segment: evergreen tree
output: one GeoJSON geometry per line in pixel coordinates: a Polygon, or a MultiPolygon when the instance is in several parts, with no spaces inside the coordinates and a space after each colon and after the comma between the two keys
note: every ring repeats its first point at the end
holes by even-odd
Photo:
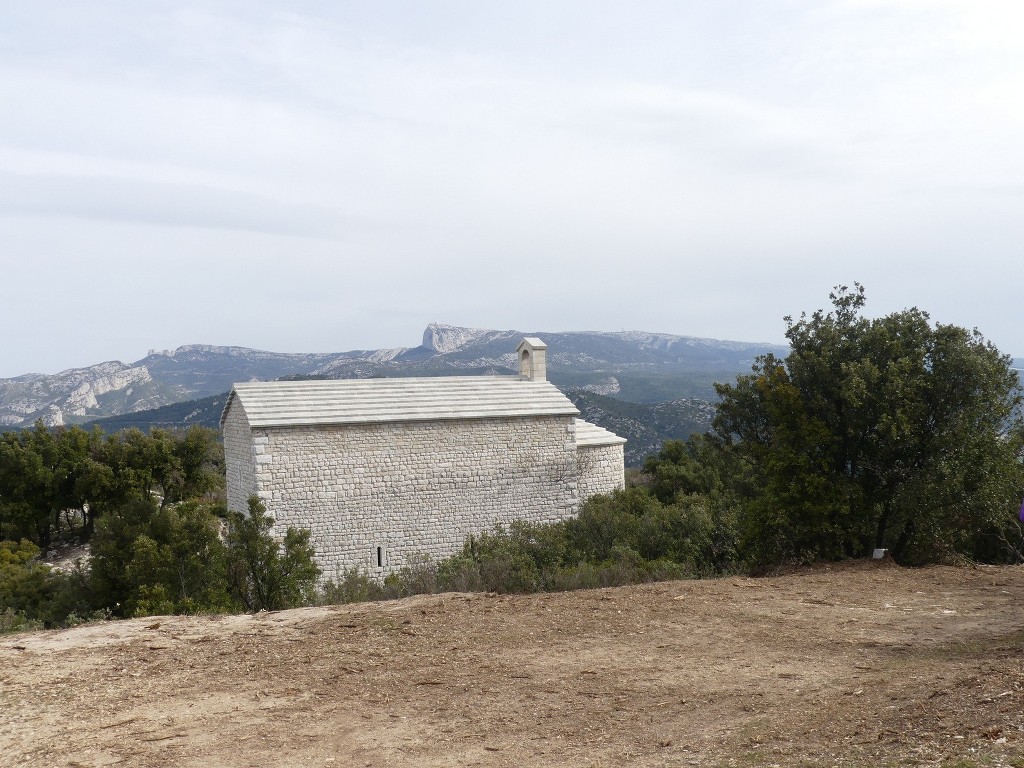
{"type": "Polygon", "coordinates": [[[977,332],[953,326],[933,325],[927,314],[915,308],[873,320],[862,315],[865,293],[858,284],[853,291],[842,287],[832,294],[833,309],[786,322],[791,351],[783,361],[771,355],[758,359],[751,374],[738,377],[736,384],[716,386],[721,399],[714,425],[720,443],[750,470],[752,482],[741,513],[741,547],[752,561],[764,563],[790,558],[805,560],[863,555],[875,547],[890,548],[897,559],[922,561],[957,552],[974,557],[986,547],[985,537],[1008,523],[1024,489],[1024,474],[1020,460],[1024,431],[1020,415],[1021,389],[1011,362],[977,332]]]}
{"type": "Polygon", "coordinates": [[[258,497],[254,496],[248,500],[249,515],[233,513],[229,516],[228,548],[228,570],[231,589],[248,611],[278,610],[310,603],[315,596],[316,581],[321,572],[314,560],[314,551],[309,542],[310,532],[289,527],[282,541],[278,541],[273,535],[274,519],[267,514],[265,506],[258,497]]]}

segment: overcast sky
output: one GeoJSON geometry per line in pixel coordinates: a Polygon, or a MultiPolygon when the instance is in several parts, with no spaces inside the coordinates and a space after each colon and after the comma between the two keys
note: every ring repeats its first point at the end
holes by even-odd
{"type": "Polygon", "coordinates": [[[1024,356],[1021,277],[1024,271],[1024,4],[1017,0],[765,0],[365,2],[0,1],[0,376],[57,370],[113,359],[132,362],[153,349],[200,342],[294,352],[416,345],[427,322],[534,331],[635,329],[748,341],[783,342],[784,315],[826,306],[832,285],[862,282],[873,315],[917,305],[938,321],[978,328],[1004,351],[1024,356]]]}

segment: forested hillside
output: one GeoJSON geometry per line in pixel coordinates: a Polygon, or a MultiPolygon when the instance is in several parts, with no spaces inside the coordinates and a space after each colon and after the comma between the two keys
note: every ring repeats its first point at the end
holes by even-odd
{"type": "Polygon", "coordinates": [[[640,467],[647,457],[658,452],[666,440],[685,440],[693,434],[702,434],[710,429],[715,411],[714,406],[707,401],[694,398],[679,399],[660,403],[637,403],[576,389],[567,391],[567,395],[581,412],[581,418],[603,427],[626,439],[625,456],[626,467],[640,467]]]}
{"type": "Polygon", "coordinates": [[[219,420],[227,398],[227,392],[200,399],[180,402],[154,409],[135,412],[93,420],[82,425],[86,430],[96,426],[108,433],[134,428],[146,432],[154,428],[169,429],[181,429],[193,426],[200,426],[219,430],[219,420]]]}

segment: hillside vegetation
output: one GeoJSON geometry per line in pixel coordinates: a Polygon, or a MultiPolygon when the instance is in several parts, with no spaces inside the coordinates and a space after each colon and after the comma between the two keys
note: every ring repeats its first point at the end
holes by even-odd
{"type": "Polygon", "coordinates": [[[198,426],[219,430],[219,421],[226,402],[228,392],[194,400],[183,401],[160,407],[92,420],[83,424],[83,429],[90,430],[97,426],[107,434],[131,429],[137,429],[143,432],[148,432],[153,429],[186,429],[193,426],[198,426]]]}
{"type": "Polygon", "coordinates": [[[626,439],[625,462],[627,467],[641,467],[647,457],[658,452],[667,440],[687,440],[691,435],[700,434],[710,430],[715,411],[714,406],[708,401],[695,398],[687,398],[655,403],[628,402],[617,398],[581,390],[569,390],[566,395],[581,412],[581,418],[601,426],[626,439]]]}

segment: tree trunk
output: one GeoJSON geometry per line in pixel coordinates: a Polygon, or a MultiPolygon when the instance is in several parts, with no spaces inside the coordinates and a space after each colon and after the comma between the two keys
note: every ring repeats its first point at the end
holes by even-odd
{"type": "Polygon", "coordinates": [[[876,532],[875,543],[874,545],[877,550],[885,547],[886,532],[890,517],[889,504],[883,505],[883,511],[878,521],[876,532]]]}
{"type": "Polygon", "coordinates": [[[911,518],[904,527],[893,549],[893,558],[898,562],[902,562],[902,556],[915,531],[915,523],[914,518],[911,518]]]}

